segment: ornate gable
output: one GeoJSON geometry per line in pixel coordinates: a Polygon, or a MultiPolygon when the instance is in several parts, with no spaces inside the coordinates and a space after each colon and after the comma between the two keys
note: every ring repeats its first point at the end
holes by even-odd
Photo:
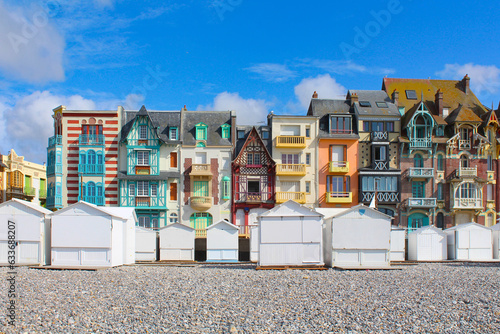
{"type": "MultiPolygon", "coordinates": [[[[233,163],[241,168],[248,169],[261,169],[258,167],[265,168],[264,173],[267,173],[267,168],[276,165],[259,135],[255,127],[253,127],[248,136],[243,146],[233,163]],[[259,157],[257,160],[254,155],[258,155],[259,157]]],[[[250,174],[254,174],[253,172],[250,174]]],[[[244,171],[241,172],[245,173],[244,171]]]]}

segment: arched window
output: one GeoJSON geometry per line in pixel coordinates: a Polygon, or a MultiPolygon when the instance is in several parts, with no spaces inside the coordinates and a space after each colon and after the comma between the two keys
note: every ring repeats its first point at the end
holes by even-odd
{"type": "Polygon", "coordinates": [[[436,223],[436,227],[439,228],[443,228],[444,226],[444,217],[443,212],[442,214],[441,212],[437,214],[436,223]]]}
{"type": "Polygon", "coordinates": [[[169,221],[171,223],[177,223],[178,221],[178,217],[177,213],[174,212],[170,214],[169,221]]]}
{"type": "Polygon", "coordinates": [[[468,158],[465,154],[460,156],[460,167],[468,167],[469,165],[469,160],[468,158]]]}
{"type": "Polygon", "coordinates": [[[196,145],[196,147],[206,147],[205,143],[201,142],[198,142],[196,145]]]}
{"type": "Polygon", "coordinates": [[[94,182],[88,182],[86,186],[87,193],[86,195],[90,197],[96,196],[96,187],[94,182]]]}
{"type": "Polygon", "coordinates": [[[437,170],[440,171],[444,171],[444,158],[442,154],[439,154],[437,157],[437,170]]]}
{"type": "Polygon", "coordinates": [[[494,224],[493,214],[492,213],[488,213],[487,217],[486,226],[490,227],[494,225],[494,224]]]}
{"type": "Polygon", "coordinates": [[[414,159],[414,167],[418,167],[422,168],[423,166],[423,159],[421,155],[419,154],[415,154],[414,159]]]}
{"type": "Polygon", "coordinates": [[[96,163],[96,155],[95,151],[91,150],[89,150],[87,154],[87,156],[88,164],[93,165],[97,164],[96,163]]]}

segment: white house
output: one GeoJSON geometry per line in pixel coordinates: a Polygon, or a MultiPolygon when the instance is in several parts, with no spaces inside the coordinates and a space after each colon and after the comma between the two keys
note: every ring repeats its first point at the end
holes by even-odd
{"type": "Polygon", "coordinates": [[[135,235],[136,248],[135,253],[135,257],[136,261],[157,261],[157,232],[151,229],[138,226],[136,226],[135,235]]]}
{"type": "Polygon", "coordinates": [[[257,225],[255,225],[250,227],[250,261],[256,263],[258,262],[259,246],[259,229],[257,225]]]}
{"type": "Polygon", "coordinates": [[[462,224],[443,230],[447,234],[448,254],[448,259],[455,260],[470,260],[475,261],[488,260],[492,260],[493,256],[493,247],[492,232],[491,228],[471,222],[469,223],[462,224]]]}
{"type": "Polygon", "coordinates": [[[104,208],[86,202],[80,201],[52,214],[51,250],[53,266],[88,266],[92,267],[99,266],[109,267],[135,263],[135,227],[137,219],[133,208],[104,208]]]}
{"type": "Polygon", "coordinates": [[[207,228],[207,241],[206,262],[238,262],[238,242],[239,244],[238,236],[239,228],[225,220],[221,220],[207,228]]]}
{"type": "Polygon", "coordinates": [[[0,204],[0,264],[3,265],[9,264],[8,252],[15,246],[15,264],[30,265],[43,265],[50,264],[50,215],[52,212],[36,204],[18,199],[13,199],[0,204]],[[9,245],[9,235],[11,242],[9,245]]]}
{"type": "Polygon", "coordinates": [[[491,227],[492,231],[493,239],[493,258],[496,259],[500,259],[500,223],[497,223],[491,227]]]}
{"type": "Polygon", "coordinates": [[[390,244],[390,261],[405,261],[405,253],[406,233],[405,229],[399,228],[391,225],[390,244]]]}
{"type": "Polygon", "coordinates": [[[179,223],[174,223],[166,226],[159,230],[160,246],[160,260],[173,261],[194,261],[195,235],[195,229],[189,226],[179,223]]]}
{"type": "Polygon", "coordinates": [[[391,217],[373,209],[360,204],[326,220],[325,223],[324,240],[325,248],[325,261],[327,265],[332,267],[353,268],[383,268],[389,266],[390,257],[391,217]]]}
{"type": "Polygon", "coordinates": [[[288,266],[324,266],[322,246],[323,245],[322,234],[323,215],[302,205],[294,201],[290,200],[269,210],[259,216],[259,246],[258,263],[259,267],[288,266]]]}
{"type": "Polygon", "coordinates": [[[408,259],[414,261],[441,261],[447,259],[447,234],[442,229],[431,226],[424,226],[412,232],[408,236],[408,259]]]}

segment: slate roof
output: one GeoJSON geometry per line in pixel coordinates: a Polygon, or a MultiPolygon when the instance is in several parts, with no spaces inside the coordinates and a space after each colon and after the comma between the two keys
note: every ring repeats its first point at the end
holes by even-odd
{"type": "Polygon", "coordinates": [[[148,111],[143,105],[139,112],[133,111],[124,111],[124,119],[122,121],[123,126],[121,133],[121,141],[126,139],[133,125],[134,121],[137,116],[149,116],[153,126],[157,128],[157,132],[160,139],[167,144],[181,144],[181,132],[180,125],[181,111],[148,111]],[[177,127],[179,140],[170,140],[168,135],[171,127],[177,127]]]}
{"type": "Polygon", "coordinates": [[[399,92],[398,106],[404,106],[407,111],[412,108],[416,103],[420,102],[422,95],[424,101],[432,114],[437,115],[438,113],[435,103],[435,94],[440,89],[443,94],[443,105],[451,110],[458,108],[460,104],[472,110],[476,115],[480,116],[487,111],[475,95],[469,88],[467,95],[464,91],[464,84],[463,80],[445,80],[415,79],[383,78],[382,90],[386,91],[389,96],[396,90],[399,92]],[[414,90],[418,99],[408,99],[406,95],[406,90],[414,90]]]}
{"type": "Polygon", "coordinates": [[[252,129],[255,127],[258,134],[268,152],[272,152],[271,126],[236,126],[236,136],[238,135],[238,131],[244,131],[245,133],[244,137],[241,139],[236,138],[236,145],[234,157],[237,158],[246,141],[252,129]],[[269,136],[268,139],[262,139],[262,131],[267,131],[269,136]]]}
{"type": "Polygon", "coordinates": [[[232,144],[231,139],[222,138],[221,125],[226,124],[231,125],[231,111],[191,111],[183,110],[181,115],[182,117],[181,124],[182,122],[182,137],[183,145],[190,146],[195,146],[197,141],[195,135],[196,130],[195,125],[201,122],[207,125],[207,135],[206,146],[231,146],[232,144]]]}
{"type": "Polygon", "coordinates": [[[308,116],[315,116],[319,118],[319,129],[318,136],[322,138],[340,138],[345,139],[347,138],[358,139],[359,137],[357,133],[357,121],[355,113],[354,115],[354,110],[351,106],[349,100],[329,99],[324,99],[312,98],[310,104],[307,115],[308,116]],[[352,124],[354,133],[350,134],[330,134],[329,127],[329,119],[330,115],[349,115],[353,116],[352,124]]]}
{"type": "Polygon", "coordinates": [[[347,98],[350,99],[351,95],[356,94],[359,101],[366,101],[370,103],[371,107],[362,107],[359,102],[355,102],[354,105],[355,111],[359,116],[362,119],[363,116],[384,116],[401,117],[398,109],[389,97],[385,91],[379,90],[349,90],[348,93],[347,98]],[[387,108],[378,106],[376,102],[384,102],[387,104],[387,108]]]}

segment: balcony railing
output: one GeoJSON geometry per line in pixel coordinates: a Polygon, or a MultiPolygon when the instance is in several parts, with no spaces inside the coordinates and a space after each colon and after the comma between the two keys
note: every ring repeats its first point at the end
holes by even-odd
{"type": "Polygon", "coordinates": [[[276,174],[279,175],[302,176],[306,175],[306,165],[304,164],[277,164],[276,170],[276,174]]]}
{"type": "Polygon", "coordinates": [[[272,200],[272,196],[270,192],[236,192],[234,198],[235,198],[235,202],[241,203],[245,202],[252,203],[257,203],[270,201],[272,200]]]}
{"type": "Polygon", "coordinates": [[[78,168],[78,172],[82,174],[103,174],[105,170],[105,166],[102,164],[103,165],[89,164],[79,164],[78,168]]]}
{"type": "Polygon", "coordinates": [[[211,208],[212,204],[212,197],[196,196],[192,196],[190,199],[190,205],[194,210],[201,211],[205,211],[211,208]]]}
{"type": "Polygon", "coordinates": [[[47,176],[50,176],[56,174],[62,174],[62,164],[57,164],[55,165],[48,165],[46,166],[46,170],[47,176]]]}
{"type": "Polygon", "coordinates": [[[352,203],[352,192],[330,192],[326,193],[326,202],[329,203],[352,203]]]}
{"type": "Polygon", "coordinates": [[[7,192],[7,193],[19,195],[24,195],[24,191],[23,187],[7,186],[6,190],[7,192]]]}
{"type": "Polygon", "coordinates": [[[410,148],[430,148],[432,144],[432,142],[431,138],[412,138],[410,141],[410,148]]]}
{"type": "Polygon", "coordinates": [[[371,141],[374,142],[385,142],[389,141],[389,135],[387,131],[373,131],[375,132],[371,132],[371,141]]]}
{"type": "Polygon", "coordinates": [[[432,168],[426,168],[414,167],[410,167],[408,176],[411,178],[433,178],[434,176],[434,169],[432,168]]]}
{"type": "Polygon", "coordinates": [[[193,164],[192,167],[190,175],[197,175],[204,176],[202,175],[208,176],[212,176],[211,167],[211,165],[209,164],[193,164]]]}
{"type": "Polygon", "coordinates": [[[105,141],[105,139],[104,135],[100,134],[102,135],[80,135],[79,138],[79,145],[104,145],[105,141]]]}
{"type": "Polygon", "coordinates": [[[306,146],[305,140],[305,136],[278,136],[276,140],[276,147],[281,148],[305,148],[306,146]]]}
{"type": "Polygon", "coordinates": [[[27,196],[34,196],[32,197],[36,196],[36,188],[30,187],[25,187],[24,190],[24,195],[27,196]]]}
{"type": "Polygon", "coordinates": [[[330,161],[329,164],[329,172],[332,173],[345,173],[349,172],[349,162],[347,161],[330,161]]]}
{"type": "Polygon", "coordinates": [[[407,201],[407,205],[408,207],[417,208],[432,208],[436,207],[436,198],[408,198],[407,201]]]}
{"type": "Polygon", "coordinates": [[[453,209],[483,209],[483,205],[482,200],[481,198],[455,198],[453,202],[453,209]]]}
{"type": "Polygon", "coordinates": [[[258,225],[236,225],[239,229],[239,236],[244,237],[250,237],[250,231],[252,227],[256,226],[258,225]]]}
{"type": "Polygon", "coordinates": [[[276,203],[283,203],[289,200],[293,200],[298,203],[301,204],[305,204],[306,202],[306,193],[304,192],[276,192],[276,203]]]}
{"type": "Polygon", "coordinates": [[[46,207],[49,208],[61,208],[62,206],[62,196],[54,196],[56,197],[51,196],[46,198],[46,207]]]}
{"type": "Polygon", "coordinates": [[[47,196],[47,191],[44,189],[40,189],[39,192],[39,198],[41,199],[45,199],[47,196]]]}
{"type": "Polygon", "coordinates": [[[464,140],[460,139],[459,142],[459,149],[470,149],[471,147],[471,141],[470,139],[464,140]]]}
{"type": "Polygon", "coordinates": [[[136,197],[135,200],[135,206],[138,207],[148,207],[152,204],[151,203],[150,197],[136,197]]]}
{"type": "MultiPolygon", "coordinates": [[[[398,203],[400,202],[399,197],[399,192],[391,192],[379,191],[381,192],[377,192],[377,202],[382,203],[398,203]]],[[[375,193],[374,191],[361,191],[361,196],[362,198],[361,202],[371,202],[375,193]]]]}
{"type": "Polygon", "coordinates": [[[477,177],[477,167],[459,167],[458,172],[458,177],[477,177]]]}
{"type": "Polygon", "coordinates": [[[48,139],[48,147],[52,147],[56,145],[62,145],[62,136],[60,135],[56,135],[51,137],[48,139]]]}
{"type": "Polygon", "coordinates": [[[99,206],[103,206],[104,204],[104,196],[83,196],[83,201],[94,204],[99,206]]]}

